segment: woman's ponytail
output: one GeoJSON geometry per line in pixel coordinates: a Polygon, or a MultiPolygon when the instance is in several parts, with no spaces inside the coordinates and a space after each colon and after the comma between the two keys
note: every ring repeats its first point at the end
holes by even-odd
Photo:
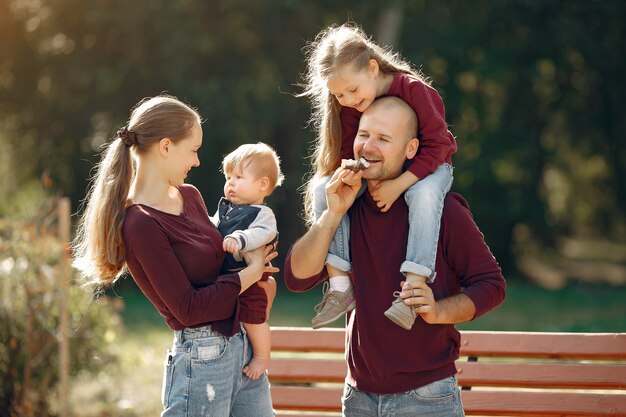
{"type": "Polygon", "coordinates": [[[124,139],[119,136],[104,149],[101,160],[96,169],[96,173],[92,180],[92,185],[88,193],[88,198],[84,214],[78,226],[77,236],[74,242],[74,265],[83,275],[89,284],[94,283],[101,284],[105,286],[111,284],[119,277],[123,270],[125,262],[125,252],[121,229],[124,218],[128,195],[134,172],[129,143],[124,143],[124,139]]]}

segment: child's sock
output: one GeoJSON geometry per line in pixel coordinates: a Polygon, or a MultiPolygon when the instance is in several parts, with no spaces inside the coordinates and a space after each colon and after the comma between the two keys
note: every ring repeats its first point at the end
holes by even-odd
{"type": "Polygon", "coordinates": [[[351,285],[350,279],[348,276],[340,275],[329,278],[330,290],[331,291],[336,291],[345,292],[351,285]]]}

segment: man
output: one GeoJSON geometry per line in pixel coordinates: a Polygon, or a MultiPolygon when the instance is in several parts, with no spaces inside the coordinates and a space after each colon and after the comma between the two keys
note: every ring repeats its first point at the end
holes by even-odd
{"type": "Polygon", "coordinates": [[[386,97],[375,101],[362,115],[354,148],[355,159],[365,157],[371,165],[362,175],[340,168],[334,174],[326,188],[328,208],[304,236],[291,248],[285,263],[285,282],[292,291],[306,291],[327,277],[324,266],[329,246],[336,228],[344,214],[348,211],[351,225],[350,240],[356,308],[348,318],[346,340],[348,371],[342,403],[345,416],[463,416],[454,363],[459,353],[460,335],[453,324],[472,320],[499,305],[505,297],[505,282],[500,269],[473,220],[465,199],[456,194],[446,195],[436,258],[437,279],[431,284],[421,283],[399,285],[404,279],[399,270],[405,256],[408,234],[408,209],[403,198],[398,199],[386,213],[382,213],[368,191],[357,199],[361,175],[370,187],[380,181],[400,176],[404,162],[416,154],[419,144],[416,135],[416,116],[408,105],[398,98],[386,97]],[[412,306],[417,319],[409,332],[393,324],[383,315],[398,289],[406,305],[412,306]]]}

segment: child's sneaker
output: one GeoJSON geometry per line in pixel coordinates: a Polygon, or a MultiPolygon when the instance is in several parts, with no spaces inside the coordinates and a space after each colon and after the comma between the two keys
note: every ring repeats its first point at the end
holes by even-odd
{"type": "Polygon", "coordinates": [[[345,292],[339,291],[331,291],[329,283],[326,281],[323,288],[323,300],[315,306],[316,315],[312,320],[312,328],[317,329],[334,321],[355,308],[355,301],[353,292],[353,288],[351,285],[345,292]]]}
{"type": "Polygon", "coordinates": [[[413,306],[409,306],[404,303],[403,299],[399,297],[400,292],[397,291],[393,293],[396,298],[392,303],[391,307],[386,311],[385,310],[384,315],[396,324],[401,327],[407,330],[411,329],[415,321],[414,308],[413,306]]]}

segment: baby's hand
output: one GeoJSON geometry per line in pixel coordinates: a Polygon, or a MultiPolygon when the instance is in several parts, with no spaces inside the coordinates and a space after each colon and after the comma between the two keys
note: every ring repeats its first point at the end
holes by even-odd
{"type": "Polygon", "coordinates": [[[223,250],[232,254],[238,253],[241,247],[239,240],[235,238],[231,237],[226,237],[223,241],[223,250]]]}

